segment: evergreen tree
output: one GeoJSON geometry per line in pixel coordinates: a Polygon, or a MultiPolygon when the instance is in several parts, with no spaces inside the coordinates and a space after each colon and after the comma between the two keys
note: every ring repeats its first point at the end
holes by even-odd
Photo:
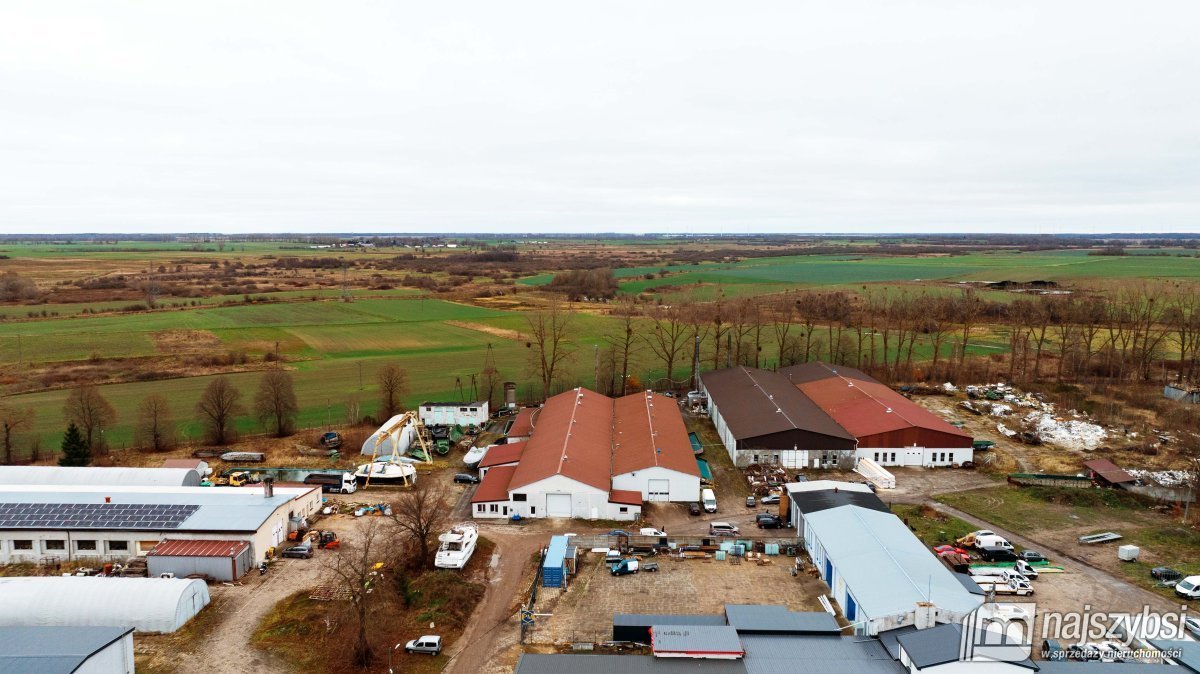
{"type": "Polygon", "coordinates": [[[68,427],[61,446],[62,454],[59,460],[59,466],[86,466],[90,464],[92,459],[91,452],[77,425],[72,422],[68,427]]]}

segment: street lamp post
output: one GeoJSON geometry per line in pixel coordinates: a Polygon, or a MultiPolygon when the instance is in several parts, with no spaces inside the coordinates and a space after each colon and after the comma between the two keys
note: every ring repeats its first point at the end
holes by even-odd
{"type": "Polygon", "coordinates": [[[395,674],[393,669],[392,662],[393,653],[400,648],[403,644],[398,642],[393,648],[388,650],[388,674],[395,674]]]}

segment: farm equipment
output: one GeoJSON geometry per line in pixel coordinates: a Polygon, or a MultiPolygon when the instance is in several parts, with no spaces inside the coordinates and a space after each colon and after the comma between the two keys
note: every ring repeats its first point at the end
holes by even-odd
{"type": "Polygon", "coordinates": [[[319,549],[335,550],[340,548],[340,540],[335,532],[331,531],[320,531],[317,537],[317,544],[319,549]]]}

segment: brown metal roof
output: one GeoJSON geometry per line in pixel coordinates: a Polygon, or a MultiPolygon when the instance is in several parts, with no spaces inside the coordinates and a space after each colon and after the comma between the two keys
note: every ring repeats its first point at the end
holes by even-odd
{"type": "Polygon", "coordinates": [[[207,463],[202,460],[198,459],[181,458],[183,459],[168,459],[164,460],[161,467],[166,468],[178,468],[191,469],[199,471],[201,464],[207,463]]]}
{"type": "Polygon", "coordinates": [[[787,378],[804,394],[858,440],[860,447],[915,445],[930,447],[971,447],[972,437],[855,368],[833,366],[815,361],[782,369],[778,372],[787,378]]]}
{"type": "Polygon", "coordinates": [[[612,476],[654,467],[660,467],[699,477],[699,471],[684,422],[674,399],[649,392],[627,395],[614,402],[614,419],[611,439],[612,447],[612,476]]]}
{"type": "Polygon", "coordinates": [[[491,467],[515,462],[519,460],[523,452],[526,445],[526,441],[520,441],[501,445],[497,445],[490,448],[485,455],[484,459],[479,463],[479,467],[491,467]]]}
{"type": "Polygon", "coordinates": [[[854,437],[828,414],[795,387],[783,373],[741,366],[707,373],[700,376],[705,389],[718,408],[722,419],[736,438],[740,440],[793,430],[800,430],[854,442],[854,437]]]}
{"type": "Polygon", "coordinates": [[[1117,466],[1108,459],[1097,459],[1084,462],[1083,465],[1109,483],[1114,484],[1119,484],[1129,482],[1133,482],[1137,479],[1117,466]]]}
{"type": "Polygon", "coordinates": [[[617,490],[615,489],[610,491],[609,495],[608,502],[612,503],[628,505],[642,505],[642,496],[641,492],[632,490],[617,490]]]}
{"type": "Polygon", "coordinates": [[[499,466],[489,469],[471,499],[471,503],[507,501],[509,497],[508,489],[517,466],[499,466]]]}
{"type": "Polygon", "coordinates": [[[535,414],[541,408],[532,408],[526,407],[520,409],[513,423],[510,427],[507,434],[510,437],[526,437],[532,434],[535,421],[535,414]]]}
{"type": "Polygon", "coordinates": [[[240,540],[209,540],[201,539],[197,540],[163,539],[146,555],[151,556],[197,557],[219,557],[232,558],[236,557],[249,547],[249,542],[240,540]]]}
{"type": "Polygon", "coordinates": [[[548,398],[538,414],[536,430],[527,443],[511,484],[514,490],[555,475],[561,475],[604,491],[610,488],[611,440],[613,421],[613,400],[601,394],[580,387],[548,398]]]}

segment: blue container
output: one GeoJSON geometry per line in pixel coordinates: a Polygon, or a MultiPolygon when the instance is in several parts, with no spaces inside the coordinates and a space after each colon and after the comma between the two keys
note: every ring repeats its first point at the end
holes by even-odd
{"type": "Polygon", "coordinates": [[[745,550],[745,545],[738,544],[733,546],[732,554],[736,556],[744,556],[745,550]]]}
{"type": "Polygon", "coordinates": [[[719,547],[721,551],[729,552],[733,550],[734,545],[734,541],[723,541],[719,547]]]}
{"type": "Polygon", "coordinates": [[[566,568],[566,557],[568,540],[566,536],[552,536],[547,554],[542,566],[542,587],[558,588],[563,587],[567,573],[566,568]]]}
{"type": "Polygon", "coordinates": [[[726,551],[722,550],[715,551],[715,559],[718,561],[726,561],[726,551]]]}
{"type": "Polygon", "coordinates": [[[779,544],[770,543],[765,545],[765,554],[770,556],[774,556],[779,554],[779,550],[780,548],[779,544]]]}

